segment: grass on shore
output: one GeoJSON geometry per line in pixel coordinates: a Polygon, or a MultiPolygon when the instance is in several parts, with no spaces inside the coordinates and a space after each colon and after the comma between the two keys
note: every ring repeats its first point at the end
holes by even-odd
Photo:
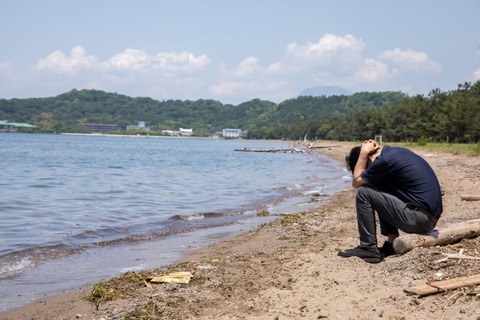
{"type": "MultiPolygon", "coordinates": [[[[416,151],[438,152],[454,154],[455,155],[464,155],[473,157],[480,156],[480,143],[461,144],[459,143],[437,143],[420,141],[418,142],[393,142],[383,141],[380,145],[388,145],[393,146],[404,147],[416,151]]],[[[357,146],[361,144],[361,142],[355,141],[327,141],[330,143],[337,143],[341,145],[347,145],[352,147],[357,146]]]]}

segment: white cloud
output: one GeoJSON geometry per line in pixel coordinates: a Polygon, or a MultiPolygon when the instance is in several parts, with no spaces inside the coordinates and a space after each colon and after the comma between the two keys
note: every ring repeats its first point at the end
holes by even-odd
{"type": "Polygon", "coordinates": [[[116,54],[103,64],[106,70],[112,69],[119,70],[140,70],[149,67],[150,61],[148,54],[140,50],[131,49],[127,49],[120,53],[116,54]]]}
{"type": "MultiPolygon", "coordinates": [[[[162,52],[151,54],[143,50],[129,48],[115,54],[103,61],[98,61],[96,57],[88,54],[82,46],[75,46],[68,56],[59,50],[53,52],[36,64],[36,71],[51,71],[60,75],[65,86],[80,88],[86,87],[137,95],[154,94],[156,98],[179,98],[183,99],[202,98],[209,98],[233,101],[245,101],[252,98],[272,99],[277,102],[295,96],[306,88],[325,85],[335,85],[354,91],[414,87],[417,80],[442,71],[442,66],[430,59],[427,53],[411,50],[402,50],[398,48],[383,51],[373,56],[366,56],[365,51],[366,45],[363,40],[350,34],[339,36],[332,34],[325,34],[315,42],[291,43],[286,46],[281,59],[262,65],[257,56],[248,56],[232,68],[220,63],[215,71],[208,66],[212,63],[206,54],[196,55],[190,52],[162,52]],[[211,78],[216,76],[217,80],[212,82],[211,78]]],[[[0,63],[0,70],[14,67],[7,63],[0,63]]],[[[39,72],[36,76],[47,79],[49,73],[39,72]]],[[[474,75],[478,80],[480,71],[476,70],[474,75]]]]}
{"type": "Polygon", "coordinates": [[[326,85],[333,85],[340,86],[353,91],[368,90],[384,90],[388,88],[397,88],[414,87],[417,80],[421,77],[441,72],[442,68],[439,64],[429,58],[427,53],[411,50],[402,50],[398,48],[383,51],[375,57],[366,57],[364,51],[366,46],[363,40],[352,35],[338,36],[331,34],[325,34],[316,42],[308,42],[304,44],[292,43],[288,44],[281,60],[272,62],[266,66],[260,65],[257,57],[249,57],[240,62],[238,66],[232,69],[220,65],[218,82],[210,87],[210,92],[215,96],[223,98],[241,92],[244,96],[263,97],[267,94],[285,99],[294,96],[304,89],[310,87],[326,85]]]}
{"type": "Polygon", "coordinates": [[[330,81],[336,81],[335,74],[349,74],[361,65],[362,59],[361,54],[365,46],[362,40],[358,39],[351,35],[341,37],[330,34],[326,34],[316,42],[303,44],[292,43],[287,46],[282,60],[263,67],[259,64],[258,57],[249,57],[240,62],[238,66],[231,70],[220,64],[219,80],[217,84],[211,86],[210,91],[214,96],[223,97],[239,92],[252,97],[263,97],[269,95],[277,100],[294,96],[307,87],[314,86],[315,82],[330,81]]]}
{"type": "Polygon", "coordinates": [[[55,51],[46,57],[46,58],[39,61],[36,66],[36,69],[41,71],[44,70],[48,70],[59,73],[74,74],[83,69],[90,69],[96,65],[96,58],[90,55],[86,55],[86,50],[81,46],[75,46],[71,51],[70,56],[66,56],[63,52],[59,50],[55,51]]]}
{"type": "Polygon", "coordinates": [[[374,82],[383,81],[388,78],[390,78],[389,69],[386,63],[377,60],[371,59],[365,59],[364,64],[355,72],[353,77],[358,84],[363,81],[370,82],[374,82]]]}
{"type": "Polygon", "coordinates": [[[343,56],[347,55],[348,56],[352,54],[357,54],[363,50],[365,45],[361,39],[360,40],[349,34],[344,37],[340,37],[332,34],[326,34],[315,43],[308,43],[304,45],[299,45],[295,43],[292,43],[287,46],[287,55],[302,60],[310,61],[319,59],[324,60],[328,58],[335,57],[339,54],[343,56]]]}
{"type": "Polygon", "coordinates": [[[135,71],[153,69],[163,71],[170,74],[179,73],[192,73],[204,69],[210,62],[209,58],[205,55],[196,56],[188,52],[179,52],[181,53],[169,52],[159,53],[155,55],[150,55],[143,51],[134,49],[126,49],[126,50],[113,56],[111,59],[104,63],[104,67],[108,70],[130,70],[135,71]]]}
{"type": "Polygon", "coordinates": [[[381,53],[378,56],[379,59],[389,63],[402,73],[405,72],[423,73],[427,73],[434,72],[432,73],[441,72],[442,68],[439,64],[429,59],[427,53],[410,50],[403,51],[398,48],[393,50],[388,50],[381,53]]]}
{"type": "Polygon", "coordinates": [[[241,91],[255,91],[255,85],[252,83],[257,83],[259,79],[263,77],[263,72],[258,65],[258,58],[254,57],[248,57],[240,62],[236,68],[232,70],[222,63],[219,66],[218,73],[219,79],[217,84],[211,85],[209,90],[214,96],[223,97],[231,95],[241,91]]]}
{"type": "Polygon", "coordinates": [[[282,62],[270,65],[270,71],[282,71],[290,73],[295,72],[303,72],[306,70],[311,70],[314,72],[319,68],[330,68],[343,70],[350,69],[361,61],[361,55],[365,45],[361,39],[357,39],[352,35],[348,34],[344,37],[340,37],[332,34],[326,34],[314,43],[309,42],[303,45],[292,43],[287,46],[285,55],[282,62]]]}
{"type": "Polygon", "coordinates": [[[153,57],[153,64],[154,68],[170,72],[179,73],[190,73],[202,70],[210,64],[209,58],[205,55],[195,56],[191,53],[187,52],[175,53],[172,52],[168,53],[159,53],[153,57]]]}
{"type": "Polygon", "coordinates": [[[233,73],[236,76],[240,77],[254,74],[260,70],[260,68],[258,65],[258,58],[254,57],[248,57],[241,62],[238,67],[233,73]]]}
{"type": "Polygon", "coordinates": [[[480,81],[480,68],[476,70],[473,73],[473,81],[480,81]]]}
{"type": "Polygon", "coordinates": [[[61,93],[74,88],[81,89],[88,88],[122,93],[134,96],[150,96],[157,99],[182,99],[205,98],[208,86],[205,79],[197,74],[205,75],[210,62],[207,55],[195,55],[189,52],[162,52],[154,54],[150,54],[143,50],[129,48],[113,55],[108,59],[100,61],[94,56],[88,54],[82,46],[75,46],[68,55],[58,49],[37,62],[30,76],[38,82],[37,87],[39,91],[61,93]]]}
{"type": "Polygon", "coordinates": [[[253,98],[272,99],[275,101],[279,100],[278,92],[282,93],[282,100],[287,89],[287,81],[281,78],[274,77],[258,64],[258,58],[254,57],[248,57],[239,63],[235,69],[230,70],[223,63],[219,67],[219,78],[218,83],[210,86],[209,92],[214,96],[218,98],[239,98],[247,96],[253,98]]]}
{"type": "Polygon", "coordinates": [[[83,69],[87,69],[99,74],[111,71],[129,71],[133,72],[142,71],[148,71],[155,72],[159,70],[164,72],[169,75],[179,73],[190,73],[202,70],[210,63],[209,58],[205,55],[196,56],[188,52],[182,52],[178,53],[172,52],[165,52],[151,55],[141,50],[131,49],[127,49],[112,56],[108,61],[102,62],[98,62],[95,57],[87,54],[85,49],[80,46],[76,46],[71,51],[70,56],[65,55],[62,51],[57,50],[38,62],[36,66],[37,70],[42,71],[47,70],[67,74],[75,74],[83,69]]]}

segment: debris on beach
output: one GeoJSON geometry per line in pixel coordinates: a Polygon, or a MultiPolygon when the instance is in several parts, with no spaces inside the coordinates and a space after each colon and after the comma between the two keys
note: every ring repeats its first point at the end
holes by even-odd
{"type": "Polygon", "coordinates": [[[461,200],[466,201],[480,201],[480,195],[463,195],[462,197],[461,195],[461,200]]]}
{"type": "Polygon", "coordinates": [[[173,272],[165,275],[152,277],[147,279],[146,278],[147,282],[156,283],[179,283],[188,284],[190,280],[193,276],[191,272],[185,272],[179,271],[181,272],[173,272]]]}
{"type": "Polygon", "coordinates": [[[411,294],[422,296],[437,293],[444,292],[448,290],[454,289],[466,286],[474,286],[480,284],[480,274],[470,275],[472,276],[459,277],[455,278],[441,281],[436,281],[417,286],[412,288],[404,289],[404,293],[411,294]]]}

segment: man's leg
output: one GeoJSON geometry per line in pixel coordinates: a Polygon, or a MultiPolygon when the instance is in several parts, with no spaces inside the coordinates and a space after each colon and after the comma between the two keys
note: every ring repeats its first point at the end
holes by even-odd
{"type": "Polygon", "coordinates": [[[358,227],[360,238],[360,245],[356,248],[339,252],[340,256],[347,257],[356,256],[362,258],[368,262],[379,262],[383,260],[383,257],[394,253],[393,248],[390,243],[387,248],[382,247],[379,252],[377,245],[375,212],[377,212],[380,223],[380,229],[382,234],[388,237],[390,241],[397,237],[399,229],[408,233],[421,233],[431,229],[435,226],[422,212],[408,208],[406,203],[390,194],[366,185],[357,188],[356,199],[356,206],[358,227]]]}
{"type": "Polygon", "coordinates": [[[398,236],[398,226],[403,224],[399,221],[398,217],[402,216],[402,212],[406,205],[405,203],[394,196],[369,186],[363,186],[357,189],[356,198],[356,206],[358,226],[360,237],[360,246],[366,247],[377,246],[376,228],[375,219],[375,210],[379,216],[380,228],[382,234],[388,237],[391,242],[398,236]]]}
{"type": "Polygon", "coordinates": [[[360,245],[355,248],[342,251],[338,253],[339,256],[348,257],[356,256],[361,258],[368,262],[377,263],[383,261],[383,256],[377,247],[375,210],[377,206],[371,202],[380,202],[382,199],[371,200],[376,197],[375,193],[369,194],[362,189],[367,188],[363,186],[357,189],[356,200],[357,221],[360,238],[360,245]]]}
{"type": "Polygon", "coordinates": [[[376,211],[378,215],[380,223],[380,229],[382,234],[389,237],[389,240],[393,240],[398,234],[399,229],[407,233],[424,233],[429,231],[434,228],[435,224],[424,214],[420,211],[409,208],[405,202],[390,194],[369,186],[363,186],[357,189],[356,201],[357,215],[361,245],[368,246],[376,245],[375,220],[374,212],[376,211]]]}

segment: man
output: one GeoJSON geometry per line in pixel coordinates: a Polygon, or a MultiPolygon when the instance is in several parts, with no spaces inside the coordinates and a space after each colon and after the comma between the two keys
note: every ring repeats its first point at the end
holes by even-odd
{"type": "Polygon", "coordinates": [[[427,162],[418,155],[405,148],[385,146],[381,149],[375,140],[365,140],[359,147],[354,147],[346,158],[348,168],[352,173],[352,186],[357,189],[356,196],[356,209],[360,243],[358,247],[339,252],[338,256],[347,257],[357,256],[370,263],[379,263],[387,256],[395,254],[393,247],[393,240],[399,236],[399,230],[408,233],[426,234],[433,230],[443,211],[441,190],[438,180],[434,172],[427,162]],[[375,211],[377,211],[381,234],[388,237],[381,249],[377,247],[375,211]]]}

